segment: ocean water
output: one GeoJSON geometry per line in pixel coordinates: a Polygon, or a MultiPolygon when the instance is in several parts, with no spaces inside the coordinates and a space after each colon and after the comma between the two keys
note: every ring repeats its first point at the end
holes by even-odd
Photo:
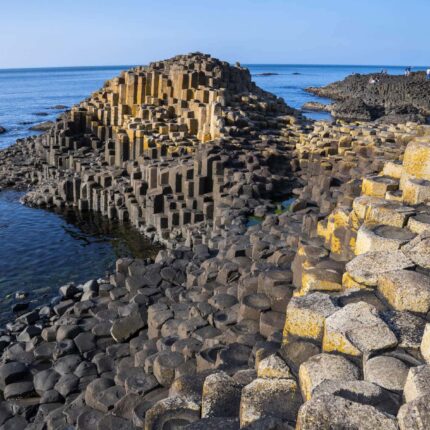
{"type": "Polygon", "coordinates": [[[54,109],[55,106],[62,105],[68,108],[89,96],[91,92],[101,87],[106,80],[119,74],[121,70],[127,69],[131,66],[112,66],[108,67],[45,68],[36,69],[0,69],[0,125],[8,131],[0,135],[0,148],[13,144],[17,139],[38,133],[28,129],[34,124],[54,119],[65,109],[54,109]]]}
{"type": "MultiPolygon", "coordinates": [[[[19,203],[20,194],[12,191],[0,191],[0,323],[10,318],[11,308],[16,302],[13,292],[24,291],[30,293],[27,299],[32,307],[45,302],[57,292],[57,288],[68,281],[81,282],[91,278],[102,276],[113,267],[116,258],[127,255],[142,257],[153,255],[157,251],[130,226],[113,224],[94,216],[78,216],[74,213],[60,215],[44,210],[28,208],[19,203]]],[[[59,104],[69,108],[102,86],[104,81],[117,75],[121,71],[132,66],[112,66],[108,67],[91,67],[0,70],[0,125],[8,131],[0,135],[0,149],[12,144],[18,139],[38,133],[28,130],[32,125],[42,121],[53,120],[65,109],[53,108],[59,104]]],[[[386,69],[393,74],[403,74],[404,67],[365,66],[254,65],[249,65],[254,81],[262,88],[284,98],[287,104],[298,109],[307,101],[323,100],[305,92],[305,88],[311,86],[321,86],[343,78],[352,73],[371,73],[386,69]],[[261,76],[265,73],[273,73],[269,76],[261,76]]],[[[306,113],[310,117],[317,119],[330,119],[327,113],[306,113]]]]}
{"type": "Polygon", "coordinates": [[[93,214],[82,214],[72,211],[61,213],[27,207],[18,202],[23,193],[8,190],[0,192],[0,323],[7,321],[11,314],[11,309],[14,304],[23,302],[15,299],[15,292],[22,291],[30,295],[23,301],[29,304],[30,308],[47,302],[57,294],[58,287],[70,282],[80,283],[90,279],[101,277],[113,270],[116,259],[129,256],[145,258],[154,257],[160,248],[155,246],[145,239],[130,225],[114,223],[93,214]]]}

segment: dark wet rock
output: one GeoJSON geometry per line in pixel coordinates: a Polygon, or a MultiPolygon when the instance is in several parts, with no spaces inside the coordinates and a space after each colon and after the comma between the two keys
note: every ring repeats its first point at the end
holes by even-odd
{"type": "Polygon", "coordinates": [[[5,422],[2,426],[2,430],[23,430],[27,429],[28,422],[27,421],[24,417],[20,416],[14,416],[14,417],[5,422]]]}
{"type": "Polygon", "coordinates": [[[115,341],[120,342],[127,340],[134,334],[146,326],[146,322],[144,318],[140,312],[136,311],[130,315],[121,319],[116,320],[113,324],[111,330],[111,335],[115,341]]]}
{"type": "Polygon", "coordinates": [[[24,377],[28,374],[28,367],[24,364],[20,362],[10,362],[0,366],[0,387],[3,388],[7,385],[18,381],[24,377]]]}
{"type": "Polygon", "coordinates": [[[65,398],[72,393],[77,391],[79,382],[79,378],[75,375],[70,373],[68,374],[62,375],[56,384],[55,383],[54,389],[58,392],[65,398]]]}
{"type": "Polygon", "coordinates": [[[180,426],[184,427],[187,424],[197,421],[200,417],[200,405],[193,401],[188,399],[175,396],[177,397],[168,397],[167,399],[161,400],[146,412],[145,427],[155,430],[162,430],[162,429],[176,426],[180,426]]]}
{"type": "Polygon", "coordinates": [[[53,389],[55,385],[59,380],[61,375],[55,371],[51,369],[47,369],[42,371],[35,374],[33,380],[35,391],[40,395],[49,390],[53,389]]]}
{"type": "Polygon", "coordinates": [[[350,119],[359,119],[366,120],[387,117],[387,121],[396,122],[404,122],[412,120],[423,121],[430,113],[430,81],[426,81],[424,72],[413,73],[409,76],[396,76],[380,74],[365,75],[355,74],[349,76],[342,81],[338,81],[321,88],[308,88],[309,91],[317,95],[338,101],[334,106],[332,113],[335,117],[350,119]]]}
{"type": "Polygon", "coordinates": [[[23,381],[21,382],[15,382],[7,385],[4,389],[3,394],[5,399],[17,398],[30,397],[34,392],[34,387],[32,381],[23,381]]]}
{"type": "Polygon", "coordinates": [[[274,76],[279,75],[279,73],[271,72],[265,72],[257,74],[254,76],[262,76],[260,77],[269,76],[274,76]]]}
{"type": "Polygon", "coordinates": [[[97,429],[97,426],[100,420],[103,418],[104,414],[94,409],[84,410],[78,417],[76,422],[78,430],[93,430],[97,429]]]}
{"type": "Polygon", "coordinates": [[[46,131],[51,129],[51,128],[54,124],[54,122],[50,121],[47,121],[40,123],[31,127],[30,126],[30,130],[37,131],[46,131]]]}
{"type": "Polygon", "coordinates": [[[313,102],[307,102],[303,104],[302,109],[304,111],[319,111],[330,112],[332,107],[331,105],[327,105],[322,103],[311,101],[313,102]]]}
{"type": "Polygon", "coordinates": [[[184,427],[184,430],[216,430],[220,429],[227,430],[239,430],[240,427],[238,418],[223,418],[218,417],[214,418],[204,418],[200,420],[193,423],[189,424],[184,427]]]}
{"type": "Polygon", "coordinates": [[[15,313],[23,311],[29,308],[29,303],[27,302],[19,302],[21,303],[16,303],[13,305],[12,306],[12,312],[16,312],[15,313]]]}
{"type": "Polygon", "coordinates": [[[13,416],[13,412],[12,408],[10,404],[6,402],[1,402],[0,405],[0,425],[2,425],[9,419],[13,416]]]}

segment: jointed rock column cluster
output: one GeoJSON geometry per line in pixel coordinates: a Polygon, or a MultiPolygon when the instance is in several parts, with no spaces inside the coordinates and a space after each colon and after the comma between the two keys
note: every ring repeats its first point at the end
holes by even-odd
{"type": "MultiPolygon", "coordinates": [[[[168,244],[155,260],[119,259],[111,277],[60,287],[60,297],[52,304],[24,313],[6,327],[1,341],[0,383],[5,400],[1,404],[0,424],[7,428],[54,429],[72,426],[80,430],[113,428],[132,429],[295,429],[306,430],[340,428],[405,430],[429,428],[430,310],[430,128],[413,123],[397,124],[308,122],[278,99],[251,85],[247,71],[201,55],[194,54],[133,71],[139,76],[159,70],[172,78],[172,70],[204,70],[220,80],[218,97],[224,98],[217,121],[219,137],[204,138],[210,123],[200,122],[203,132],[161,130],[148,122],[148,149],[128,127],[145,110],[167,109],[177,101],[158,97],[159,105],[151,98],[133,110],[135,95],[129,97],[121,125],[106,125],[117,93],[127,101],[127,84],[137,80],[111,83],[62,119],[45,135],[23,141],[3,152],[0,183],[11,186],[34,185],[25,201],[38,206],[75,206],[132,222],[144,232],[168,244]],[[287,211],[278,202],[291,194],[294,198],[287,211]],[[99,99],[100,119],[93,109],[99,99]],[[73,115],[81,118],[77,130],[73,115]]],[[[164,123],[181,123],[182,114],[177,110],[164,123]]],[[[164,81],[163,92],[178,85],[164,81]]]]}

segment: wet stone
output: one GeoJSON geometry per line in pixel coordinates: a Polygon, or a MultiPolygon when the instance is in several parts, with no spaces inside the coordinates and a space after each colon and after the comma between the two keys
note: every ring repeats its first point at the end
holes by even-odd
{"type": "Polygon", "coordinates": [[[28,372],[28,368],[25,364],[18,362],[10,362],[0,366],[0,381],[1,387],[5,387],[6,385],[11,383],[16,382],[26,376],[28,372]]]}
{"type": "Polygon", "coordinates": [[[16,382],[8,384],[4,389],[3,394],[5,399],[18,398],[27,397],[31,396],[34,391],[34,387],[32,381],[25,381],[21,382],[16,382]]]}

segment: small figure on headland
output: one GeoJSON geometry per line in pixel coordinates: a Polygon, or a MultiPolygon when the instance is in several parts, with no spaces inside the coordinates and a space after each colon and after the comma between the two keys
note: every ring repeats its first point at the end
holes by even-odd
{"type": "Polygon", "coordinates": [[[426,71],[426,79],[429,80],[430,80],[430,69],[429,67],[426,71]]]}
{"type": "Polygon", "coordinates": [[[411,67],[407,67],[405,70],[405,76],[410,76],[411,72],[411,67]]]}

